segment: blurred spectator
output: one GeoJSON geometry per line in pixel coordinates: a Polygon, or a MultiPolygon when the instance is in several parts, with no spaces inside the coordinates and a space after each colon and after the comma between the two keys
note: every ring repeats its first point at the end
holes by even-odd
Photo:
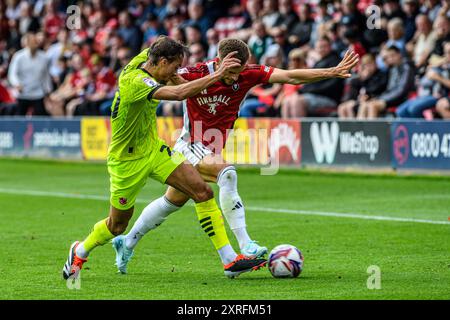
{"type": "Polygon", "coordinates": [[[384,49],[394,46],[400,50],[401,54],[405,57],[407,56],[406,48],[406,44],[404,36],[404,32],[403,23],[400,18],[394,18],[388,22],[387,28],[388,36],[388,40],[382,45],[380,54],[377,57],[377,65],[381,70],[386,71],[388,67],[385,63],[384,58],[386,50],[384,49]]]}
{"type": "Polygon", "coordinates": [[[175,27],[173,27],[169,32],[169,36],[175,40],[180,42],[182,43],[186,43],[186,36],[184,30],[179,26],[175,27]]]}
{"type": "Polygon", "coordinates": [[[321,0],[317,6],[316,9],[316,13],[315,15],[313,27],[310,38],[310,43],[313,44],[317,41],[317,39],[324,35],[325,34],[320,34],[319,30],[320,28],[324,28],[326,23],[331,20],[332,20],[332,18],[328,13],[328,2],[324,0],[321,0]]]}
{"type": "Polygon", "coordinates": [[[119,27],[117,33],[123,38],[126,45],[131,48],[134,54],[139,53],[141,47],[142,39],[139,28],[137,26],[133,25],[131,16],[128,12],[124,11],[119,14],[119,27]]]}
{"type": "Polygon", "coordinates": [[[267,30],[268,30],[273,27],[274,27],[280,16],[280,14],[278,11],[278,1],[276,0],[263,0],[262,21],[264,24],[267,30]]]}
{"type": "MultiPolygon", "coordinates": [[[[58,13],[56,9],[56,1],[50,0],[46,3],[44,11],[45,11],[43,21],[43,28],[46,36],[50,41],[54,41],[59,31],[64,25],[64,19],[61,14],[58,13]]],[[[37,31],[36,29],[31,31],[37,31]]]]}
{"type": "Polygon", "coordinates": [[[0,39],[2,40],[4,40],[8,39],[9,33],[9,21],[4,11],[4,5],[0,0],[0,39]]]}
{"type": "Polygon", "coordinates": [[[186,21],[186,24],[189,25],[195,24],[199,27],[201,35],[205,35],[208,29],[212,27],[212,23],[209,17],[205,13],[204,8],[202,5],[202,1],[200,0],[190,0],[188,6],[188,12],[189,20],[186,21]]]}
{"type": "MultiPolygon", "coordinates": [[[[241,29],[250,27],[253,20],[260,16],[261,8],[261,0],[247,0],[246,5],[247,12],[246,10],[244,13],[240,5],[235,5],[231,7],[227,15],[218,19],[217,20],[214,25],[214,29],[218,32],[219,38],[220,40],[224,38],[228,37],[242,31],[241,29]]],[[[248,31],[244,29],[244,33],[248,34],[248,31]]]]}
{"type": "Polygon", "coordinates": [[[68,103],[66,112],[68,116],[77,115],[98,115],[107,113],[104,109],[110,109],[114,96],[116,79],[111,69],[107,67],[108,63],[107,59],[97,56],[93,56],[92,68],[92,72],[91,76],[95,86],[92,87],[92,82],[85,88],[86,90],[79,93],[79,97],[68,103]]]}
{"type": "Polygon", "coordinates": [[[11,20],[16,20],[20,19],[20,1],[18,0],[7,0],[6,3],[7,3],[6,12],[6,17],[11,20]]]}
{"type": "Polygon", "coordinates": [[[32,6],[27,2],[20,2],[19,9],[20,7],[19,29],[20,34],[24,34],[30,31],[31,32],[37,32],[39,29],[39,22],[37,18],[32,15],[32,6]]]}
{"type": "Polygon", "coordinates": [[[143,42],[145,46],[149,46],[151,42],[153,42],[159,35],[166,34],[166,32],[163,27],[159,24],[158,17],[150,12],[147,16],[147,18],[141,27],[141,31],[143,34],[143,42]]]}
{"type": "Polygon", "coordinates": [[[433,31],[431,22],[427,15],[421,14],[416,17],[416,33],[411,42],[407,46],[408,51],[411,53],[413,62],[417,68],[425,67],[429,56],[431,52],[435,45],[436,39],[436,33],[433,31]]]}
{"type": "Polygon", "coordinates": [[[51,79],[49,71],[49,64],[44,52],[38,49],[38,45],[36,39],[36,35],[28,32],[25,36],[25,48],[16,52],[12,58],[9,68],[8,75],[8,79],[10,83],[16,91],[18,103],[16,115],[25,115],[30,112],[35,115],[48,115],[44,105],[44,97],[49,94],[52,88],[51,79]]]}
{"type": "MultiPolygon", "coordinates": [[[[344,38],[344,42],[347,46],[346,50],[350,50],[355,52],[356,53],[361,57],[362,57],[366,54],[366,50],[360,41],[357,35],[357,32],[353,29],[349,29],[344,33],[343,40],[344,38]]],[[[340,57],[343,57],[345,53],[345,51],[341,53],[340,57]]]]}
{"type": "Polygon", "coordinates": [[[366,29],[366,19],[364,15],[358,10],[357,6],[358,0],[342,0],[342,12],[343,14],[341,19],[341,23],[349,28],[353,28],[358,31],[358,35],[361,36],[363,31],[366,29]]]}
{"type": "Polygon", "coordinates": [[[446,97],[442,98],[438,101],[436,106],[436,110],[439,116],[444,119],[450,119],[450,102],[449,97],[446,97]]]}
{"type": "Polygon", "coordinates": [[[70,48],[69,37],[68,31],[64,28],[58,32],[57,41],[51,45],[46,51],[46,55],[49,61],[50,69],[50,74],[54,83],[59,85],[60,77],[65,70],[62,69],[60,65],[60,57],[63,56],[67,57],[70,53],[69,52],[70,48]]]}
{"type": "Polygon", "coordinates": [[[273,43],[273,39],[267,34],[266,28],[264,24],[261,20],[256,20],[252,26],[252,34],[248,41],[248,45],[252,54],[254,57],[257,63],[260,63],[261,58],[264,54],[269,46],[273,43]]]}
{"type": "Polygon", "coordinates": [[[18,24],[18,20],[10,19],[9,20],[8,26],[9,32],[8,43],[7,45],[10,50],[14,52],[21,49],[21,37],[22,35],[20,34],[18,24]]]}
{"type": "MultiPolygon", "coordinates": [[[[416,79],[420,79],[434,68],[442,68],[445,58],[443,45],[449,41],[450,0],[316,0],[312,1],[298,0],[104,0],[69,1],[53,0],[0,0],[0,81],[4,88],[2,97],[13,96],[0,113],[16,112],[14,96],[18,92],[4,80],[11,70],[11,57],[24,46],[25,34],[33,30],[37,53],[44,50],[49,62],[54,91],[44,101],[47,111],[54,115],[71,114],[107,114],[111,111],[108,94],[95,95],[103,80],[112,86],[122,69],[134,55],[150,45],[159,34],[164,34],[189,45],[192,55],[184,58],[183,65],[206,59],[213,59],[217,54],[218,41],[225,37],[236,37],[249,43],[253,53],[248,63],[264,63],[265,57],[274,56],[272,46],[280,48],[281,58],[268,58],[279,60],[282,65],[287,61],[292,65],[291,53],[299,54],[297,49],[301,46],[301,58],[295,58],[311,68],[332,58],[324,58],[316,49],[324,36],[330,39],[332,51],[340,56],[348,49],[355,50],[361,57],[366,51],[377,57],[377,65],[387,71],[389,64],[384,64],[384,59],[389,60],[388,48],[395,45],[402,53],[404,62],[413,61],[419,68],[414,70],[416,79]],[[77,4],[81,9],[80,28],[65,30],[66,10],[70,4],[77,4]],[[374,28],[366,22],[372,13],[365,9],[374,3],[381,11],[380,28],[374,28]],[[99,78],[100,69],[95,56],[108,63],[106,76],[109,80],[99,78]]],[[[290,104],[289,117],[301,115],[333,115],[340,96],[344,93],[343,82],[337,81],[330,89],[322,90],[323,82],[299,87],[299,93],[285,92],[284,85],[278,95],[255,95],[266,102],[255,115],[276,115],[285,109],[281,105],[290,104]],[[304,93],[312,94],[328,100],[306,99],[304,93]]],[[[164,115],[182,115],[180,105],[165,103],[157,112],[164,115]]],[[[389,112],[407,98],[407,93],[402,99],[386,99],[389,112]]],[[[442,98],[436,105],[436,113],[439,109],[448,101],[442,98]]],[[[274,87],[258,88],[262,92],[274,92],[274,87]]],[[[375,100],[380,96],[374,93],[364,104],[375,100]]],[[[357,70],[357,79],[363,78],[364,70],[357,70]]],[[[375,81],[376,76],[368,78],[365,82],[375,81]]],[[[391,76],[396,73],[391,65],[390,70],[391,76]]]]}
{"type": "Polygon", "coordinates": [[[115,77],[118,78],[120,73],[125,66],[130,62],[133,57],[132,53],[130,48],[123,46],[118,49],[117,52],[116,57],[115,55],[116,60],[113,65],[110,63],[115,74],[115,77]]]}
{"type": "Polygon", "coordinates": [[[434,47],[431,53],[428,61],[430,65],[438,65],[442,63],[445,59],[444,50],[444,43],[449,42],[450,40],[450,26],[449,17],[445,16],[440,16],[435,20],[434,25],[434,30],[436,34],[436,42],[434,47]]]}
{"type": "Polygon", "coordinates": [[[402,9],[405,14],[405,16],[403,19],[404,23],[405,37],[405,41],[408,42],[412,39],[415,33],[416,29],[415,20],[420,11],[419,8],[418,0],[402,0],[402,9]]]}
{"type": "Polygon", "coordinates": [[[414,85],[414,69],[403,57],[400,50],[396,46],[392,46],[386,49],[385,61],[388,68],[388,83],[385,91],[377,97],[361,103],[358,112],[358,117],[362,119],[373,119],[378,117],[380,113],[384,112],[387,107],[399,105],[406,100],[414,85]]]}
{"type": "Polygon", "coordinates": [[[294,24],[298,22],[298,17],[293,8],[292,0],[278,0],[278,8],[279,14],[273,26],[274,27],[279,27],[285,32],[286,32],[291,29],[294,25],[294,24]]]}
{"type": "Polygon", "coordinates": [[[6,77],[9,63],[10,57],[10,55],[7,49],[7,44],[6,40],[2,39],[0,39],[0,80],[6,77]]]}
{"type": "Polygon", "coordinates": [[[16,105],[14,97],[11,94],[7,87],[5,86],[0,82],[0,115],[3,116],[10,116],[15,114],[16,110],[16,105]]]}
{"type": "Polygon", "coordinates": [[[188,62],[189,65],[194,65],[205,60],[206,56],[206,53],[204,48],[202,44],[200,43],[193,43],[189,48],[189,54],[190,54],[188,62]]]}
{"type": "Polygon", "coordinates": [[[311,15],[311,7],[308,3],[304,3],[300,6],[299,13],[299,20],[292,28],[289,32],[289,37],[288,39],[291,44],[297,46],[301,46],[307,44],[310,40],[311,35],[314,23],[314,21],[311,15]]]}
{"type": "Polygon", "coordinates": [[[211,60],[215,58],[217,56],[219,39],[218,36],[217,32],[213,29],[209,29],[206,34],[208,47],[207,60],[211,60]]]}
{"type": "Polygon", "coordinates": [[[427,15],[430,21],[434,21],[437,17],[441,8],[441,1],[439,0],[425,0],[421,8],[421,12],[427,15]]]}
{"type": "Polygon", "coordinates": [[[425,76],[421,78],[417,97],[409,100],[403,103],[397,108],[396,113],[397,116],[403,118],[423,118],[423,111],[434,107],[439,99],[448,96],[450,92],[450,42],[446,42],[444,47],[445,59],[443,63],[438,67],[430,67],[425,76]]]}
{"type": "Polygon", "coordinates": [[[278,44],[280,47],[282,51],[283,55],[283,61],[287,61],[288,60],[288,56],[292,49],[294,49],[294,46],[289,43],[287,39],[287,34],[283,30],[281,27],[276,27],[272,29],[272,33],[271,35],[273,39],[274,43],[278,44]]]}
{"type": "Polygon", "coordinates": [[[83,59],[80,54],[74,54],[71,58],[69,65],[71,70],[65,78],[63,83],[58,87],[56,91],[52,92],[46,100],[47,109],[50,110],[51,115],[65,115],[65,107],[66,103],[80,95],[84,94],[84,90],[88,85],[91,80],[90,70],[86,68],[84,64],[83,59]]]}
{"type": "MultiPolygon", "coordinates": [[[[317,116],[322,115],[329,115],[331,111],[337,109],[337,104],[340,100],[343,90],[344,80],[335,78],[307,84],[300,88],[298,96],[293,96],[294,101],[292,103],[297,106],[296,110],[292,113],[294,117],[304,117],[308,115],[313,115],[317,116]]],[[[340,60],[336,53],[332,51],[330,39],[324,37],[318,40],[316,43],[315,49],[320,59],[314,64],[313,68],[326,68],[333,67],[339,64],[340,60]]]]}
{"type": "Polygon", "coordinates": [[[185,30],[186,44],[189,46],[196,43],[202,43],[203,41],[202,35],[200,27],[196,24],[192,24],[187,26],[186,26],[185,30]]]}
{"type": "Polygon", "coordinates": [[[388,20],[390,20],[394,18],[399,18],[403,20],[405,18],[405,14],[404,11],[402,11],[399,0],[383,0],[383,17],[384,17],[388,20]]]}
{"type": "Polygon", "coordinates": [[[349,84],[347,89],[342,99],[343,102],[338,106],[338,114],[340,118],[355,118],[357,112],[360,104],[381,94],[385,90],[387,82],[387,77],[386,73],[378,69],[373,55],[367,54],[362,57],[358,72],[358,74],[348,80],[349,84]]]}
{"type": "MultiPolygon", "coordinates": [[[[330,21],[324,24],[323,23],[324,31],[319,33],[323,34],[319,36],[319,39],[325,37],[329,39],[331,41],[332,45],[332,50],[337,53],[339,54],[343,52],[347,49],[347,46],[343,39],[344,30],[345,30],[343,26],[341,24],[333,22],[334,21],[330,21]]],[[[315,53],[313,50],[312,54],[314,55],[315,53]]]]}
{"type": "MultiPolygon", "coordinates": [[[[296,116],[296,112],[295,110],[297,106],[290,103],[295,100],[291,97],[298,95],[297,91],[302,85],[283,84],[282,89],[280,93],[277,97],[274,103],[274,108],[280,111],[281,117],[285,119],[288,118],[292,118],[296,116]]],[[[293,69],[298,69],[307,68],[306,60],[307,58],[307,50],[297,49],[290,51],[289,55],[289,59],[288,68],[292,70],[293,69]]]]}
{"type": "MultiPolygon", "coordinates": [[[[281,84],[272,84],[268,83],[266,84],[255,87],[250,90],[246,99],[240,109],[239,115],[242,117],[269,116],[276,116],[276,111],[274,107],[276,96],[281,92],[282,86],[281,84]]],[[[279,45],[273,44],[268,49],[266,53],[261,60],[264,65],[280,68],[283,68],[283,54],[279,45]]]]}

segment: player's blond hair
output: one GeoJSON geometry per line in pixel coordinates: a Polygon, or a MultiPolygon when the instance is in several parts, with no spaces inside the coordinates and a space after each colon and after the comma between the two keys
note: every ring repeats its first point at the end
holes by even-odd
{"type": "Polygon", "coordinates": [[[220,41],[218,49],[219,58],[222,60],[231,52],[236,51],[235,58],[239,59],[242,65],[246,64],[248,60],[250,55],[250,51],[248,45],[243,41],[239,39],[233,38],[227,38],[220,41]]]}

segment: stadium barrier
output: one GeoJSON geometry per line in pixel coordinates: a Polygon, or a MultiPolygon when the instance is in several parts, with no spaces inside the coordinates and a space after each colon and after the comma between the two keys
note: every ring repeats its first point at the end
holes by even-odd
{"type": "Polygon", "coordinates": [[[392,167],[399,169],[405,168],[410,169],[450,169],[450,122],[446,121],[438,121],[434,122],[422,121],[400,121],[392,124],[391,128],[392,142],[392,167]]]}
{"type": "MultiPolygon", "coordinates": [[[[415,169],[450,170],[450,121],[391,121],[387,120],[367,121],[343,121],[332,118],[323,118],[295,120],[284,120],[273,118],[239,118],[224,149],[224,157],[229,163],[242,164],[265,165],[276,157],[281,165],[343,167],[355,166],[362,167],[390,167],[394,169],[415,169]]],[[[85,117],[66,120],[43,118],[0,118],[0,156],[97,160],[105,161],[111,134],[110,119],[103,117],[85,117]]],[[[159,135],[172,146],[182,130],[182,118],[161,117],[157,119],[159,135]]]]}
{"type": "Polygon", "coordinates": [[[343,121],[318,119],[316,120],[305,120],[301,122],[302,130],[302,164],[336,166],[351,166],[349,165],[380,167],[389,167],[391,163],[390,130],[390,123],[383,121],[343,121]]]}

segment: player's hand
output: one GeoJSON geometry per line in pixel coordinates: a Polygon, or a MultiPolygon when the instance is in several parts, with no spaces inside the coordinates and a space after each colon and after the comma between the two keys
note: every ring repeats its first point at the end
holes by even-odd
{"type": "Polygon", "coordinates": [[[241,61],[238,59],[233,57],[238,52],[234,51],[232,52],[231,52],[222,60],[218,69],[216,72],[220,75],[222,76],[227,70],[234,68],[241,67],[241,61]]]}
{"type": "Polygon", "coordinates": [[[340,78],[347,78],[351,77],[351,69],[355,67],[359,62],[359,55],[354,52],[355,51],[349,51],[349,50],[345,53],[344,57],[340,63],[334,69],[334,76],[340,78]]]}

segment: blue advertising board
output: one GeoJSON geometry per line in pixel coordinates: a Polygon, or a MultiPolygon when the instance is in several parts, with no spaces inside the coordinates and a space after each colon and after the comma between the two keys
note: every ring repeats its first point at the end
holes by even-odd
{"type": "Polygon", "coordinates": [[[48,118],[18,119],[0,119],[0,156],[4,155],[11,156],[24,156],[50,158],[58,158],[81,159],[81,147],[80,120],[57,120],[48,118]]]}
{"type": "Polygon", "coordinates": [[[398,121],[391,124],[392,150],[392,164],[394,168],[423,169],[450,169],[450,121],[398,121]]]}

